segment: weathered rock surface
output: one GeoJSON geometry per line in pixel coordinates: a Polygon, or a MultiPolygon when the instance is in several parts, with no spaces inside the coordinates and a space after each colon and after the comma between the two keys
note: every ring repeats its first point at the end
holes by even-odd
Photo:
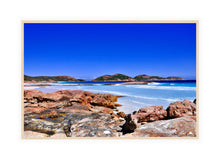
{"type": "Polygon", "coordinates": [[[138,123],[145,122],[150,122],[154,121],[161,120],[167,117],[167,111],[163,109],[163,106],[149,106],[151,107],[146,107],[139,109],[139,111],[138,112],[134,112],[131,117],[132,117],[132,119],[138,123]]]}
{"type": "Polygon", "coordinates": [[[121,134],[120,130],[121,130],[120,126],[124,123],[124,119],[119,119],[118,115],[113,113],[113,108],[116,108],[117,104],[117,96],[112,95],[108,94],[99,94],[77,90],[63,90],[51,93],[43,93],[39,91],[35,90],[25,90],[24,93],[24,131],[33,131],[37,133],[42,133],[54,138],[63,137],[64,133],[68,137],[109,137],[118,136],[121,134]]]}
{"type": "Polygon", "coordinates": [[[70,126],[70,131],[69,135],[72,137],[117,137],[121,135],[120,130],[121,132],[120,124],[121,126],[124,122],[125,121],[121,121],[116,117],[109,114],[103,113],[91,113],[93,114],[79,115],[75,115],[74,118],[71,118],[69,124],[70,122],[71,128],[70,126]]]}
{"type": "Polygon", "coordinates": [[[116,107],[120,105],[117,102],[117,96],[109,94],[100,94],[82,91],[80,90],[63,90],[51,93],[45,93],[35,90],[24,90],[24,137],[29,138],[36,138],[49,137],[53,138],[76,137],[118,137],[122,136],[135,137],[167,137],[196,136],[195,129],[196,131],[196,110],[195,106],[196,104],[187,100],[171,103],[167,110],[164,110],[162,106],[155,106],[145,107],[131,114],[126,115],[124,112],[116,112],[116,107]],[[171,120],[163,120],[165,119],[170,119],[171,120]],[[169,113],[167,117],[167,112],[169,113]],[[182,118],[175,118],[180,117],[182,118]]]}
{"type": "Polygon", "coordinates": [[[35,115],[25,115],[24,126],[24,130],[27,131],[33,131],[43,133],[50,135],[52,135],[58,132],[59,130],[62,131],[62,130],[63,124],[62,126],[61,122],[57,122],[52,120],[53,119],[47,119],[41,120],[43,119],[37,119],[39,118],[35,115]]]}
{"type": "Polygon", "coordinates": [[[132,136],[137,137],[195,137],[196,135],[196,117],[194,116],[186,116],[188,117],[174,118],[176,119],[166,120],[162,120],[144,124],[135,130],[135,132],[131,133],[132,136]]]}
{"type": "Polygon", "coordinates": [[[60,133],[65,133],[67,137],[113,137],[121,135],[119,134],[121,133],[117,132],[121,130],[120,125],[121,125],[125,122],[124,121],[119,119],[118,117],[113,114],[103,113],[81,112],[77,112],[73,113],[70,113],[61,115],[56,119],[45,118],[44,120],[38,119],[37,115],[33,116],[35,115],[29,116],[25,117],[25,131],[29,130],[42,133],[46,133],[46,134],[51,136],[52,135],[60,133]]]}
{"type": "Polygon", "coordinates": [[[183,100],[185,101],[177,101],[173,103],[171,103],[167,109],[167,114],[168,118],[176,118],[186,116],[196,116],[196,104],[188,100],[183,100]]]}
{"type": "Polygon", "coordinates": [[[119,105],[114,102],[117,102],[117,96],[116,96],[109,94],[102,94],[87,92],[79,90],[63,90],[51,93],[44,93],[40,91],[36,90],[25,90],[24,93],[24,104],[25,108],[24,111],[25,113],[40,112],[44,111],[46,109],[57,109],[66,107],[71,106],[75,104],[79,104],[82,105],[87,106],[88,109],[94,106],[104,106],[112,109],[119,105]]]}

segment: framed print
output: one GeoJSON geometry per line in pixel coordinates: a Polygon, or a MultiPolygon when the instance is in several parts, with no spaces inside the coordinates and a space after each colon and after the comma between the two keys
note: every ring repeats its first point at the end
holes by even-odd
{"type": "Polygon", "coordinates": [[[140,139],[149,138],[198,138],[198,62],[198,21],[22,21],[22,114],[22,139],[63,139],[86,138],[115,138],[119,139],[132,138],[140,139]]]}

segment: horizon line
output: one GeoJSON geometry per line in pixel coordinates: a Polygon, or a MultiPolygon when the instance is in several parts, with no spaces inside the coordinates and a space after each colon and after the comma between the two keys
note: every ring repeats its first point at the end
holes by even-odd
{"type": "MultiPolygon", "coordinates": [[[[195,74],[195,78],[192,79],[184,78],[181,76],[174,76],[176,75],[172,76],[167,76],[163,77],[165,76],[154,75],[142,74],[138,74],[134,76],[130,76],[126,74],[119,73],[115,73],[115,74],[104,74],[100,76],[97,76],[93,78],[80,78],[82,77],[76,78],[78,76],[66,75],[48,75],[50,76],[46,75],[37,75],[31,76],[27,74],[24,74],[24,76],[35,77],[45,77],[43,76],[50,77],[64,76],[68,76],[76,79],[91,80],[95,79],[102,76],[108,75],[113,76],[111,75],[120,74],[125,75],[130,77],[133,78],[140,75],[155,76],[161,77],[163,78],[174,77],[178,77],[182,78],[186,80],[196,80],[196,76],[195,74]]],[[[192,76],[188,76],[189,77],[194,77],[192,76]]],[[[184,76],[184,77],[188,77],[186,76],[184,76]]]]}

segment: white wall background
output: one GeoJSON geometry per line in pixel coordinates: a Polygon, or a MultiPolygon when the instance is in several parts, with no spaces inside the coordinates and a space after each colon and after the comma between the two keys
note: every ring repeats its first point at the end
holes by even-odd
{"type": "Polygon", "coordinates": [[[146,0],[112,0],[108,1],[104,0],[83,0],[79,1],[73,0],[39,0],[35,1],[31,0],[1,0],[0,3],[0,60],[1,70],[0,95],[1,101],[0,105],[1,109],[0,118],[1,122],[0,141],[0,155],[1,159],[20,159],[24,160],[51,159],[131,159],[176,159],[180,160],[191,159],[219,159],[219,118],[220,107],[218,102],[219,96],[219,82],[220,76],[219,72],[220,24],[219,16],[220,14],[218,0],[211,0],[207,1],[201,0],[156,0],[152,1],[146,0]],[[21,69],[21,20],[199,20],[200,26],[199,40],[200,46],[199,62],[200,108],[200,136],[199,140],[21,140],[20,136],[21,124],[20,120],[21,116],[20,97],[21,93],[20,89],[21,69]]]}

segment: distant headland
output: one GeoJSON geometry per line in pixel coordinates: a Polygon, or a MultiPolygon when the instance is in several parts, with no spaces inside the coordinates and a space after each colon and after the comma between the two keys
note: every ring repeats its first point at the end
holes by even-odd
{"type": "Polygon", "coordinates": [[[27,82],[46,82],[53,83],[58,81],[73,82],[79,82],[84,81],[86,80],[79,79],[73,78],[75,77],[67,76],[37,76],[33,77],[25,75],[24,76],[24,81],[27,82]]]}
{"type": "Polygon", "coordinates": [[[123,74],[116,74],[112,75],[104,75],[97,78],[91,81],[144,81],[159,80],[186,80],[180,77],[166,77],[166,78],[158,76],[151,76],[143,74],[142,75],[138,75],[133,78],[123,74]]]}
{"type": "MultiPolygon", "coordinates": [[[[145,74],[139,75],[136,76],[132,78],[132,77],[122,74],[116,74],[112,75],[104,75],[96,78],[90,81],[102,82],[115,81],[151,81],[156,80],[154,81],[169,80],[186,80],[180,77],[174,77],[176,76],[170,77],[150,76],[145,74]]],[[[35,77],[24,75],[24,81],[27,83],[32,82],[36,83],[41,82],[47,82],[52,83],[60,81],[71,82],[85,82],[86,80],[81,79],[77,79],[73,77],[69,76],[33,76],[35,77]]]]}

